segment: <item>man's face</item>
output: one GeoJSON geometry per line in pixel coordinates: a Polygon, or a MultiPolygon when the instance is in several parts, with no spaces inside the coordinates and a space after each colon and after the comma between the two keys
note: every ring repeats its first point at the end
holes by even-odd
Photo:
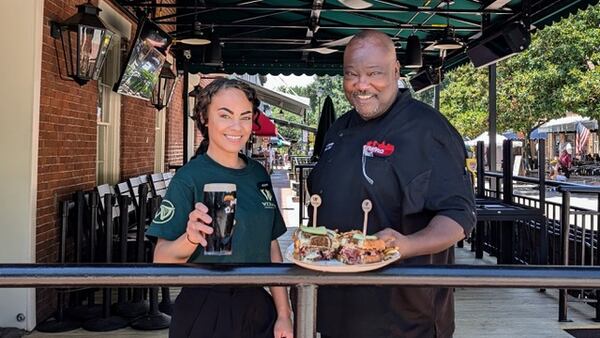
{"type": "Polygon", "coordinates": [[[378,117],[386,111],[392,104],[396,97],[398,89],[397,84],[399,77],[399,64],[396,60],[394,52],[385,48],[381,43],[367,39],[350,44],[344,54],[344,74],[343,85],[345,94],[348,100],[363,119],[368,120],[378,117]]]}

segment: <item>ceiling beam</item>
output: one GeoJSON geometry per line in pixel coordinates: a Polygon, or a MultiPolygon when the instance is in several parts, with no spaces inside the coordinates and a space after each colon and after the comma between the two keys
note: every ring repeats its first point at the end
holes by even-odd
{"type": "MultiPolygon", "coordinates": [[[[391,13],[422,12],[444,14],[457,14],[472,15],[493,14],[514,14],[513,10],[507,9],[490,10],[478,9],[444,9],[424,7],[411,7],[407,8],[382,9],[356,9],[333,7],[324,7],[320,8],[321,11],[332,12],[357,12],[380,13],[391,13]]],[[[153,8],[157,7],[186,9],[213,10],[242,11],[279,11],[302,12],[311,12],[313,8],[270,6],[251,7],[229,6],[200,6],[196,7],[192,5],[164,4],[157,4],[134,2],[124,2],[121,0],[119,4],[126,7],[144,7],[153,8]]]]}
{"type": "MultiPolygon", "coordinates": [[[[400,23],[402,24],[390,25],[350,26],[326,25],[319,26],[319,29],[348,30],[365,30],[369,29],[380,30],[411,29],[426,31],[437,31],[444,30],[446,26],[432,25],[420,25],[406,24],[400,23]]],[[[306,29],[307,25],[271,25],[249,24],[231,24],[211,23],[209,24],[202,24],[202,27],[229,28],[253,28],[258,29],[262,28],[285,29],[306,29]]],[[[478,32],[481,30],[476,27],[453,27],[453,30],[457,32],[478,32]]],[[[192,23],[163,22],[163,24],[168,24],[180,26],[192,26],[192,23]]]]}

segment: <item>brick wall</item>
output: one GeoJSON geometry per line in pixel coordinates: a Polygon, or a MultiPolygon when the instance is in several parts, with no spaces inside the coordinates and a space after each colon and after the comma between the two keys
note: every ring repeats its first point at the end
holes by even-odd
{"type": "Polygon", "coordinates": [[[147,173],[152,173],[154,169],[155,126],[156,110],[148,101],[130,97],[122,96],[121,103],[121,146],[120,161],[121,173],[120,171],[121,180],[147,173]]]}
{"type": "MultiPolygon", "coordinates": [[[[60,79],[58,70],[54,44],[54,40],[50,35],[50,20],[61,21],[76,13],[75,5],[82,3],[78,0],[45,0],[44,5],[44,29],[43,34],[39,139],[37,211],[36,216],[36,262],[41,263],[57,262],[59,241],[59,201],[69,198],[74,191],[81,189],[91,189],[95,184],[96,130],[96,109],[97,85],[94,80],[84,86],[80,86],[73,81],[60,79]]],[[[55,294],[45,289],[37,289],[37,317],[39,322],[47,317],[55,308],[55,294]]]]}
{"type": "MultiPolygon", "coordinates": [[[[76,6],[85,2],[80,0],[44,0],[44,25],[42,55],[42,79],[40,107],[37,213],[36,218],[36,262],[41,263],[58,262],[60,201],[67,199],[77,190],[91,190],[96,184],[96,153],[97,143],[96,106],[98,91],[96,80],[81,87],[73,81],[60,79],[58,69],[54,41],[50,34],[50,21],[62,21],[76,13],[76,6]]],[[[148,101],[122,96],[121,116],[120,177],[124,179],[153,171],[154,163],[155,125],[155,109],[148,101]]],[[[181,163],[182,155],[182,85],[180,80],[172,103],[168,110],[166,132],[166,163],[181,163]]],[[[37,299],[37,319],[40,323],[54,312],[56,296],[52,289],[38,289],[36,293],[37,299]]],[[[131,32],[135,34],[135,24],[131,32]]],[[[97,4],[96,0],[91,2],[97,4]]]]}

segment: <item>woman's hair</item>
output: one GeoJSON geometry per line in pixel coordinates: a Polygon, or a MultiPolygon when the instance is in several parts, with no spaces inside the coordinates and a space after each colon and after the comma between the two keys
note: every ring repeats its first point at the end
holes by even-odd
{"type": "Polygon", "coordinates": [[[221,90],[231,88],[237,89],[243,92],[252,105],[253,120],[257,125],[259,113],[258,107],[260,102],[257,97],[255,90],[243,82],[235,79],[219,78],[212,82],[203,89],[197,97],[193,113],[192,119],[194,119],[197,127],[200,131],[203,137],[203,139],[197,150],[195,155],[206,153],[209,143],[208,126],[207,128],[208,118],[208,108],[214,96],[221,90]]]}

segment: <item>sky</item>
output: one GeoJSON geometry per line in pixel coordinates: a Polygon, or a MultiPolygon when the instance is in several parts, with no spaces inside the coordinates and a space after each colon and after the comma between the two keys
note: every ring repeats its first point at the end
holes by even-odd
{"type": "Polygon", "coordinates": [[[285,86],[291,87],[296,86],[303,87],[308,85],[314,81],[313,76],[303,75],[298,76],[296,75],[291,75],[287,76],[281,75],[267,75],[267,80],[264,86],[269,89],[274,89],[278,87],[285,86]]]}

